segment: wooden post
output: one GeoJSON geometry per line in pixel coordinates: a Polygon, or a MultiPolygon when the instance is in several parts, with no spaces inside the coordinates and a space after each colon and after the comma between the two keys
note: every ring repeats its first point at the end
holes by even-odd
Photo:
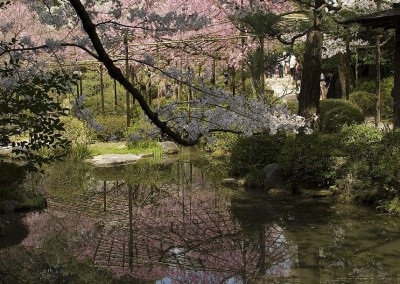
{"type": "Polygon", "coordinates": [[[80,94],[81,96],[83,93],[83,81],[82,76],[83,78],[83,73],[81,73],[79,80],[80,94]]]}
{"type": "MultiPolygon", "coordinates": [[[[376,90],[375,97],[375,114],[374,121],[376,129],[379,125],[381,116],[381,91],[380,93],[381,86],[380,82],[381,76],[381,62],[380,39],[380,35],[378,34],[377,33],[375,41],[376,67],[376,81],[375,92],[376,90]]],[[[381,0],[376,0],[377,6],[377,11],[381,11],[381,0]]]]}
{"type": "Polygon", "coordinates": [[[117,105],[117,83],[115,78],[114,80],[114,105],[115,109],[117,105]]]}
{"type": "Polygon", "coordinates": [[[105,104],[104,93],[104,89],[103,72],[103,66],[104,65],[100,64],[100,84],[101,100],[101,106],[102,116],[105,117],[105,104]]]}
{"type": "MultiPolygon", "coordinates": [[[[126,32],[124,36],[125,55],[125,76],[128,81],[129,81],[129,56],[128,37],[126,32]]],[[[130,111],[130,94],[128,90],[126,90],[126,123],[127,127],[130,127],[130,122],[131,118],[130,111]]]]}
{"type": "Polygon", "coordinates": [[[232,80],[231,78],[232,84],[232,92],[233,96],[235,96],[236,90],[236,71],[234,66],[230,67],[232,68],[232,80]]]}
{"type": "Polygon", "coordinates": [[[393,125],[395,129],[399,128],[400,126],[400,20],[397,20],[396,25],[396,29],[395,50],[395,56],[394,65],[395,63],[394,72],[394,86],[392,90],[392,95],[394,99],[394,123],[393,125]]]}
{"type": "MultiPolygon", "coordinates": [[[[133,84],[135,84],[135,71],[133,67],[134,66],[130,66],[130,70],[131,82],[133,84]]],[[[135,104],[135,98],[132,96],[131,95],[132,100],[132,104],[135,104]]]]}
{"type": "Polygon", "coordinates": [[[215,58],[213,58],[212,67],[212,77],[211,82],[214,86],[216,83],[216,62],[215,58]]]}

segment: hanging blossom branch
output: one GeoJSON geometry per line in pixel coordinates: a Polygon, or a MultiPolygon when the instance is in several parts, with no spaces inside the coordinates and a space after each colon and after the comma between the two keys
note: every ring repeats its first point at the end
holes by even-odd
{"type": "Polygon", "coordinates": [[[115,79],[132,94],[152,123],[156,125],[160,130],[182,145],[187,146],[196,144],[200,138],[208,132],[227,131],[249,135],[254,133],[267,132],[275,133],[279,130],[296,132],[302,128],[308,131],[307,123],[303,117],[291,114],[287,107],[282,105],[274,106],[262,98],[249,100],[242,96],[232,96],[224,90],[211,88],[198,81],[199,87],[195,87],[192,81],[188,80],[188,87],[199,92],[197,97],[187,102],[196,107],[189,109],[179,107],[179,103],[172,103],[153,112],[143,96],[123,74],[105,50],[96,30],[96,26],[79,0],[69,0],[81,20],[84,29],[98,55],[98,60],[104,64],[111,77],[115,79]],[[182,138],[184,134],[187,139],[182,138]]]}
{"type": "MultiPolygon", "coordinates": [[[[54,49],[54,46],[46,44],[42,45],[29,47],[11,48],[8,48],[0,47],[0,56],[2,56],[7,53],[13,52],[17,52],[32,51],[44,49],[54,49]]],[[[78,44],[72,43],[60,43],[62,42],[58,43],[59,47],[76,47],[81,49],[97,60],[99,60],[99,59],[98,55],[86,47],[78,44]]]]}
{"type": "Polygon", "coordinates": [[[70,4],[72,5],[81,21],[84,29],[91,41],[98,55],[98,60],[103,63],[112,78],[116,79],[122,86],[132,94],[151,121],[163,132],[179,143],[185,146],[191,146],[196,144],[200,137],[196,137],[190,140],[183,139],[180,134],[174,131],[158,118],[158,114],[152,111],[142,95],[124,76],[121,70],[115,66],[112,60],[105,50],[99,37],[96,31],[96,28],[85,8],[79,0],[69,0],[70,4]]]}

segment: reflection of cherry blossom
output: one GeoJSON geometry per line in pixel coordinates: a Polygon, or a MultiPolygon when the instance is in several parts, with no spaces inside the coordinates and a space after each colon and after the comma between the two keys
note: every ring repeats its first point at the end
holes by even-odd
{"type": "Polygon", "coordinates": [[[108,268],[118,277],[126,275],[138,279],[158,279],[173,283],[218,283],[222,282],[235,283],[245,283],[253,281],[260,273],[273,277],[285,277],[290,276],[294,251],[285,238],[282,228],[276,225],[262,225],[257,232],[246,232],[237,221],[233,219],[228,210],[230,203],[229,199],[218,193],[204,177],[203,172],[189,164],[181,163],[174,183],[152,186],[140,184],[130,185],[121,180],[117,184],[109,183],[105,196],[99,185],[103,182],[95,183],[91,177],[86,181],[95,188],[88,188],[86,193],[74,201],[50,200],[48,209],[42,213],[28,214],[25,221],[30,229],[30,235],[23,241],[24,246],[45,247],[55,240],[79,257],[92,259],[95,266],[108,268]]]}

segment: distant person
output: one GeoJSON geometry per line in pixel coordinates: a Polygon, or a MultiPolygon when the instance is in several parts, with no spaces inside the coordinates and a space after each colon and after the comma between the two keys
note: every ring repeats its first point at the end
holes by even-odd
{"type": "Polygon", "coordinates": [[[297,61],[295,66],[294,75],[294,79],[296,83],[299,80],[301,80],[302,76],[303,67],[300,61],[297,61]]]}
{"type": "Polygon", "coordinates": [[[327,86],[327,98],[329,99],[333,99],[337,98],[336,95],[336,82],[338,78],[337,77],[333,72],[329,72],[327,75],[327,80],[326,78],[327,86]]]}
{"type": "Polygon", "coordinates": [[[326,86],[325,76],[323,72],[321,72],[320,79],[320,98],[321,100],[326,99],[327,95],[327,91],[326,86]]]}
{"type": "Polygon", "coordinates": [[[294,81],[295,79],[295,68],[297,63],[296,56],[292,54],[290,57],[289,62],[290,74],[293,79],[294,81]]]}
{"type": "Polygon", "coordinates": [[[283,78],[284,68],[284,64],[285,64],[284,60],[282,60],[278,62],[277,66],[278,70],[279,78],[283,78]]]}

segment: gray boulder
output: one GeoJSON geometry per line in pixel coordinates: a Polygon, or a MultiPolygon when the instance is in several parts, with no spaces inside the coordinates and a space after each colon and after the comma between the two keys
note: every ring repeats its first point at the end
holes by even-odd
{"type": "Polygon", "coordinates": [[[269,164],[263,168],[262,173],[263,171],[264,183],[264,187],[265,189],[276,188],[280,188],[284,187],[285,183],[285,178],[283,169],[280,165],[276,163],[271,163],[273,164],[269,164]]]}
{"type": "Polygon", "coordinates": [[[114,166],[127,164],[135,162],[142,158],[142,155],[128,154],[106,154],[102,155],[95,156],[90,160],[87,161],[91,163],[95,166],[114,166]]]}
{"type": "Polygon", "coordinates": [[[5,200],[0,202],[0,212],[3,213],[7,213],[14,212],[17,207],[19,204],[19,202],[15,200],[5,200]]]}
{"type": "Polygon", "coordinates": [[[162,149],[164,154],[175,154],[180,152],[180,150],[177,144],[171,141],[165,141],[163,142],[159,142],[159,146],[160,145],[162,149]]]}

